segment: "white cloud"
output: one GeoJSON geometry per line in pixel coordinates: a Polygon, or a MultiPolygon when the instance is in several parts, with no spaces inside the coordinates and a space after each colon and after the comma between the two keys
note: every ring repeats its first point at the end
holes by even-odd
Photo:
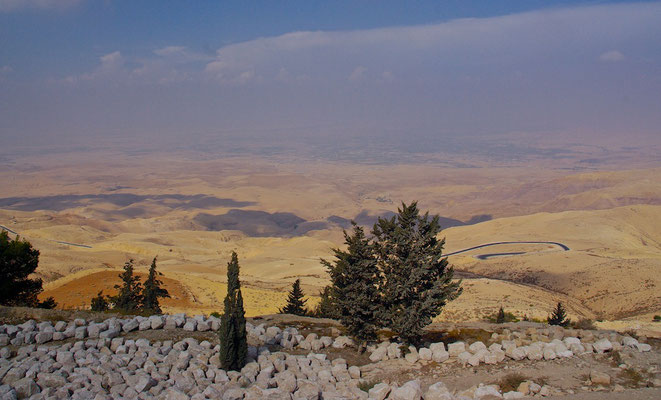
{"type": "Polygon", "coordinates": [[[363,78],[365,74],[368,70],[366,67],[362,66],[357,66],[352,72],[349,76],[348,79],[350,81],[357,81],[363,78]]]}
{"type": "Polygon", "coordinates": [[[615,50],[611,50],[603,53],[598,58],[602,61],[612,62],[616,62],[624,60],[625,56],[619,51],[615,50]]]}
{"type": "Polygon", "coordinates": [[[37,10],[60,9],[71,7],[81,2],[83,0],[0,0],[0,12],[10,12],[24,10],[28,9],[37,10]]]}

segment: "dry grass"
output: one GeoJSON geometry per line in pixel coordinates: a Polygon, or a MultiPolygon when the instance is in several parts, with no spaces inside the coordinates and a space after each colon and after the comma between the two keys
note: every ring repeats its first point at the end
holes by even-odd
{"type": "Polygon", "coordinates": [[[516,391],[521,383],[530,379],[525,376],[517,372],[511,373],[505,375],[495,382],[493,383],[497,384],[502,392],[516,391]]]}

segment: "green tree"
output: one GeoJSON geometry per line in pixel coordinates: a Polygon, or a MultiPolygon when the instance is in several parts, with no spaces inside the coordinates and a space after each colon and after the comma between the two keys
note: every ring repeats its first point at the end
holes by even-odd
{"type": "Polygon", "coordinates": [[[390,328],[405,341],[411,343],[420,338],[423,328],[430,323],[432,319],[438,315],[447,302],[456,298],[462,293],[460,282],[453,282],[453,268],[448,266],[448,261],[443,256],[444,239],[440,240],[436,237],[441,231],[438,214],[430,219],[428,211],[423,217],[419,212],[416,201],[408,205],[403,203],[397,214],[391,218],[379,218],[373,229],[374,249],[383,278],[381,285],[382,295],[382,317],[390,328]]]}
{"type": "Polygon", "coordinates": [[[139,310],[142,304],[142,289],[138,277],[134,275],[133,259],[132,259],[124,264],[124,272],[119,275],[122,281],[122,285],[115,285],[115,288],[119,290],[118,294],[110,298],[114,305],[114,309],[120,310],[124,312],[135,312],[139,310]]]}
{"type": "Polygon", "coordinates": [[[344,234],[347,250],[333,249],[335,259],[332,263],[325,260],[321,260],[328,270],[332,281],[332,292],[341,324],[346,327],[349,334],[362,342],[376,339],[381,322],[380,317],[382,315],[381,306],[380,284],[381,276],[377,266],[377,260],[374,255],[373,248],[365,234],[363,228],[353,223],[353,231],[351,235],[345,231],[344,234]]]}
{"type": "Polygon", "coordinates": [[[39,251],[33,248],[29,241],[22,240],[18,237],[10,241],[7,231],[0,231],[0,305],[13,306],[22,306],[48,308],[53,308],[57,305],[52,297],[42,302],[38,301],[38,295],[43,291],[42,280],[38,278],[34,279],[28,278],[30,274],[34,273],[38,266],[39,256],[39,251]]]}
{"type": "Polygon", "coordinates": [[[309,314],[305,306],[307,300],[304,299],[304,294],[300,286],[300,279],[298,279],[292,284],[292,288],[288,295],[287,303],[284,308],[279,309],[279,313],[284,314],[289,314],[303,316],[309,314]]]}
{"type": "Polygon", "coordinates": [[[334,293],[334,287],[331,285],[326,285],[319,295],[321,297],[319,302],[312,313],[314,317],[320,318],[324,318],[339,319],[340,315],[337,304],[336,296],[334,293]]]}
{"type": "Polygon", "coordinates": [[[569,325],[571,321],[567,318],[567,314],[565,309],[561,302],[558,302],[556,307],[551,314],[547,319],[548,324],[553,325],[557,325],[565,327],[569,325]]]}
{"type": "Polygon", "coordinates": [[[240,286],[238,256],[236,252],[232,252],[231,260],[228,264],[227,275],[227,294],[224,301],[224,313],[221,319],[221,324],[219,333],[220,341],[220,355],[219,353],[221,367],[225,370],[233,370],[238,371],[245,365],[247,354],[247,338],[245,314],[240,286]]]}
{"type": "Polygon", "coordinates": [[[91,303],[91,311],[100,312],[108,311],[109,307],[108,299],[103,295],[103,291],[99,291],[96,297],[92,298],[91,303]]]}
{"type": "Polygon", "coordinates": [[[169,298],[170,296],[167,290],[161,287],[162,283],[157,277],[161,274],[156,271],[156,258],[155,256],[150,267],[148,277],[144,284],[142,292],[142,309],[149,314],[160,314],[162,313],[159,302],[159,298],[169,298]]]}

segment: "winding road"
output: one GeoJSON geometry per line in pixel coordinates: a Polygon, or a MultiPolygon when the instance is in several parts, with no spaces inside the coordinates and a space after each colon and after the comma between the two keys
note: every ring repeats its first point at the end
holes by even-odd
{"type": "MultiPolygon", "coordinates": [[[[44,239],[55,243],[61,244],[78,247],[85,248],[92,248],[92,246],[87,245],[68,242],[49,239],[44,239]]],[[[0,230],[4,230],[8,232],[18,236],[19,235],[18,233],[3,225],[0,225],[0,230]]]]}
{"type": "MultiPolygon", "coordinates": [[[[451,253],[445,254],[446,257],[456,255],[478,249],[493,246],[519,244],[544,244],[556,246],[563,251],[569,251],[570,249],[567,245],[558,242],[544,241],[503,241],[501,242],[494,242],[483,244],[460,250],[451,253]]],[[[492,253],[476,255],[475,257],[481,260],[485,260],[490,258],[510,256],[537,253],[535,252],[505,252],[501,253],[492,253]]]]}
{"type": "MultiPolygon", "coordinates": [[[[570,249],[568,246],[562,243],[549,241],[503,241],[499,242],[493,242],[471,247],[446,254],[444,255],[447,257],[460,254],[474,250],[492,246],[520,244],[543,244],[556,246],[563,251],[569,251],[570,249]]],[[[528,252],[521,251],[517,252],[507,252],[480,254],[473,257],[482,260],[486,260],[492,258],[530,254],[539,252],[540,251],[532,252],[528,252]]],[[[84,248],[92,248],[92,246],[68,242],[46,239],[56,243],[84,248]]],[[[0,229],[7,231],[15,235],[18,235],[18,233],[3,225],[0,225],[0,229]]]]}

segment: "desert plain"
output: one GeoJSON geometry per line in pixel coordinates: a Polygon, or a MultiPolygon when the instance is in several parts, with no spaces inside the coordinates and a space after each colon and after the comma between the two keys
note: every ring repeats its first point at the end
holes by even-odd
{"type": "Polygon", "coordinates": [[[219,151],[204,149],[127,151],[110,145],[91,148],[52,147],[46,151],[19,148],[0,152],[0,226],[28,240],[41,252],[38,276],[44,280],[43,297],[54,296],[59,308],[87,308],[96,293],[113,294],[123,263],[133,258],[138,272],[144,275],[154,256],[171,298],[163,300],[164,312],[209,313],[222,310],[227,264],[232,250],[239,254],[246,311],[251,316],[276,313],[283,304],[292,282],[300,278],[311,308],[329,279],[320,259],[332,259],[332,249],[343,246],[343,232],[353,220],[369,229],[379,216],[389,216],[404,202],[418,201],[420,209],[441,217],[446,254],[463,251],[448,257],[465,292],[443,309],[438,321],[478,321],[494,315],[500,306],[519,317],[544,319],[560,300],[573,320],[592,319],[603,328],[661,330],[661,323],[651,322],[661,308],[661,146],[599,146],[539,144],[508,158],[507,145],[515,146],[512,138],[492,152],[442,151],[411,155],[383,154],[362,159],[342,150],[321,155],[302,151],[219,151]],[[506,242],[464,251],[475,246],[506,242]]]}

